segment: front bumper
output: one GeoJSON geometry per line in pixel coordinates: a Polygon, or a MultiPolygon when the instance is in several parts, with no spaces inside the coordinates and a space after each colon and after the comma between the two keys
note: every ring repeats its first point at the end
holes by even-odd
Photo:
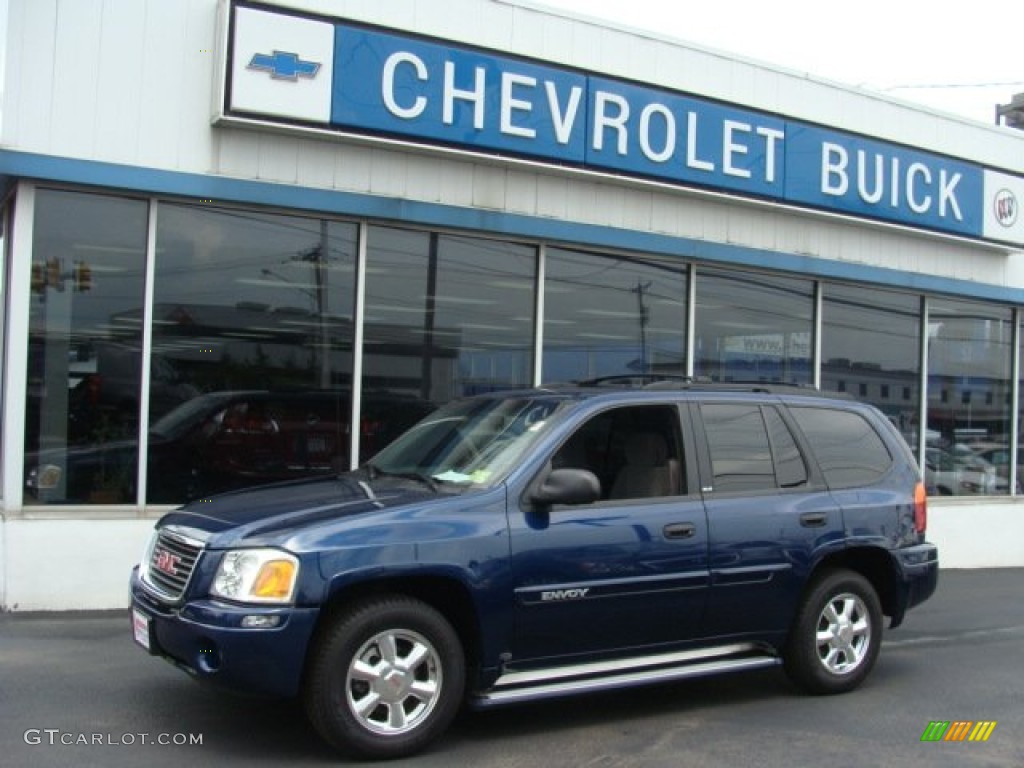
{"type": "Polygon", "coordinates": [[[897,627],[902,621],[906,611],[923,602],[932,596],[937,587],[939,568],[938,551],[936,545],[926,542],[921,544],[896,550],[893,553],[899,577],[899,600],[891,619],[890,627],[897,627]]]}
{"type": "Polygon", "coordinates": [[[243,606],[208,599],[191,601],[180,605],[163,604],[142,585],[136,567],[130,581],[131,609],[137,638],[145,636],[149,653],[162,657],[199,679],[241,692],[281,696],[295,696],[299,691],[306,654],[319,612],[318,608],[243,606]],[[258,617],[267,622],[276,622],[276,626],[256,628],[242,626],[245,617],[258,617]]]}

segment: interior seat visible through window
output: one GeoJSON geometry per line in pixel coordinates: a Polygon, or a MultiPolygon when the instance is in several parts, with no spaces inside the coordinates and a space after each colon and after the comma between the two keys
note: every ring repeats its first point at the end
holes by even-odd
{"type": "Polygon", "coordinates": [[[610,498],[617,499],[655,497],[677,494],[678,463],[669,459],[668,447],[665,440],[660,434],[648,432],[638,432],[628,435],[625,445],[625,455],[626,463],[617,475],[610,494],[610,498]]]}

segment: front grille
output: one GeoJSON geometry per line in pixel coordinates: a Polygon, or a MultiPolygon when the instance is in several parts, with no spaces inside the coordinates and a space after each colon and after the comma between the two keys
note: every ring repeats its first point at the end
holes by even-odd
{"type": "Polygon", "coordinates": [[[159,533],[146,569],[145,581],[163,596],[175,600],[181,597],[184,593],[203,548],[202,543],[174,533],[163,528],[159,533]]]}

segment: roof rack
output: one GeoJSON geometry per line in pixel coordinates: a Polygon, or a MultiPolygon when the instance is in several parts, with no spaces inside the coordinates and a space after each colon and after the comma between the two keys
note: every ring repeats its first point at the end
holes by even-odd
{"type": "Polygon", "coordinates": [[[704,378],[688,383],[655,382],[643,387],[647,389],[671,389],[675,388],[693,390],[731,392],[745,392],[769,394],[813,394],[828,397],[835,396],[848,398],[845,393],[825,392],[810,384],[787,382],[746,381],[742,380],[716,381],[704,378]]]}
{"type": "MultiPolygon", "coordinates": [[[[742,380],[716,381],[704,376],[692,376],[653,373],[645,374],[610,375],[572,382],[565,385],[571,387],[605,387],[638,388],[650,390],[687,390],[727,392],[745,392],[767,394],[814,394],[822,397],[848,400],[853,399],[849,394],[829,391],[823,391],[810,384],[787,382],[771,382],[756,380],[742,380]]],[[[547,385],[557,387],[560,385],[547,385]]]]}
{"type": "Polygon", "coordinates": [[[572,382],[571,385],[582,387],[638,387],[645,388],[661,383],[678,385],[697,381],[696,377],[675,374],[641,373],[636,374],[610,375],[572,382]]]}

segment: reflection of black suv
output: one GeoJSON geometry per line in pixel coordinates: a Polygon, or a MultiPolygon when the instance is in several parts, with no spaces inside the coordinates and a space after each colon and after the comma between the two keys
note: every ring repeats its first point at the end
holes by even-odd
{"type": "Polygon", "coordinates": [[[812,693],[841,693],[859,686],[876,663],[885,615],[897,627],[908,609],[929,598],[938,583],[937,549],[925,542],[926,496],[913,455],[889,421],[872,406],[792,388],[664,384],[644,388],[576,387],[497,393],[457,401],[428,416],[354,473],[222,495],[171,513],[159,522],[147,555],[132,577],[132,624],[137,643],[203,679],[237,689],[301,697],[313,725],[328,742],[349,753],[390,758],[422,749],[445,729],[464,700],[479,707],[782,664],[796,682],[812,693]]]}

